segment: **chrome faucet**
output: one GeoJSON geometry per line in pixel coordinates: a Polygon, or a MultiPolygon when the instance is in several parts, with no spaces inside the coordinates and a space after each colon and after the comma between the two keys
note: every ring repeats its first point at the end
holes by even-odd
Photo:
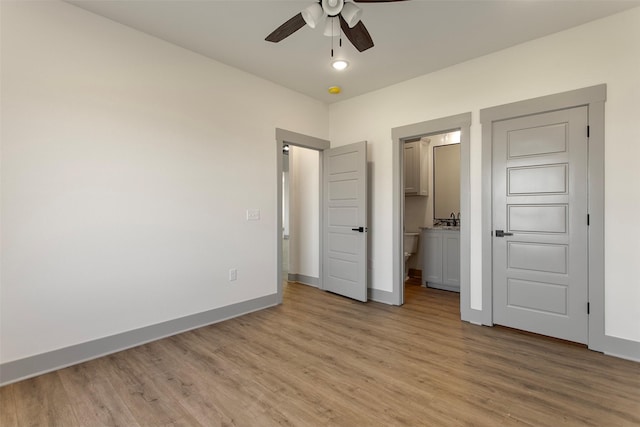
{"type": "Polygon", "coordinates": [[[456,224],[456,216],[454,212],[451,212],[450,217],[451,219],[452,217],[452,224],[455,228],[456,224]]]}

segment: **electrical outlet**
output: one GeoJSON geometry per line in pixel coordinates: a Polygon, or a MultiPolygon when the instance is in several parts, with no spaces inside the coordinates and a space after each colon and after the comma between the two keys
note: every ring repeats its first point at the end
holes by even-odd
{"type": "Polygon", "coordinates": [[[247,221],[256,221],[260,220],[260,210],[258,209],[247,209],[246,213],[246,217],[247,221]]]}
{"type": "Polygon", "coordinates": [[[229,272],[229,281],[233,281],[237,280],[237,269],[230,269],[229,272]]]}

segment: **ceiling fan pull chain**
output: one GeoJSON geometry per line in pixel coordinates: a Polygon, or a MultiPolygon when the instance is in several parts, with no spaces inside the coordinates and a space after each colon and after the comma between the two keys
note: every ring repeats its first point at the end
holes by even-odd
{"type": "MultiPolygon", "coordinates": [[[[329,37],[331,38],[331,58],[335,57],[334,56],[334,50],[333,41],[333,37],[329,37]]],[[[332,32],[333,30],[333,23],[332,25],[332,32]]]]}

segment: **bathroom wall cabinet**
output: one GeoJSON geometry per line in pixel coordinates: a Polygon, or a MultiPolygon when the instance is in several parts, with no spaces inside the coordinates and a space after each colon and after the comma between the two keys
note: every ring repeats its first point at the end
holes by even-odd
{"type": "Polygon", "coordinates": [[[423,229],[421,237],[423,270],[422,271],[422,279],[424,284],[429,287],[458,292],[460,291],[460,234],[459,230],[436,229],[423,229]]]}
{"type": "Polygon", "coordinates": [[[428,152],[429,146],[427,142],[420,140],[418,141],[408,142],[404,144],[404,181],[405,195],[410,196],[428,196],[428,191],[429,176],[428,169],[428,152]]]}

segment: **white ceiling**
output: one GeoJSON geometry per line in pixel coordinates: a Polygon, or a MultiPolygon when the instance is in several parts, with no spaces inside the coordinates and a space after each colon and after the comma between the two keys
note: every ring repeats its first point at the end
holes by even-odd
{"type": "Polygon", "coordinates": [[[376,46],[360,54],[345,37],[342,49],[334,42],[335,55],[347,59],[351,65],[346,71],[338,72],[330,67],[331,38],[323,36],[321,28],[311,29],[306,26],[277,44],[264,41],[265,37],[278,26],[311,4],[312,0],[95,0],[68,1],[73,4],[100,15],[328,103],[339,101],[378,89],[521,43],[553,33],[640,5],[640,0],[417,0],[391,3],[359,3],[363,11],[362,19],[376,46]],[[339,95],[329,95],[327,88],[339,84],[344,91],[339,95]]]}

